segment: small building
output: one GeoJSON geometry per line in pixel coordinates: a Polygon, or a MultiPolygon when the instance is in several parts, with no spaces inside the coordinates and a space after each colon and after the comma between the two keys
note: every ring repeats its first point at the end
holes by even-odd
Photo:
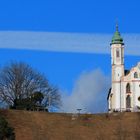
{"type": "Polygon", "coordinates": [[[125,70],[124,61],[124,43],[119,31],[118,30],[118,25],[116,25],[116,32],[115,32],[110,45],[111,47],[111,56],[112,74],[112,84],[108,94],[107,101],[108,99],[108,108],[109,112],[113,112],[132,111],[139,111],[140,109],[140,62],[134,67],[133,67],[129,70],[125,70]]]}

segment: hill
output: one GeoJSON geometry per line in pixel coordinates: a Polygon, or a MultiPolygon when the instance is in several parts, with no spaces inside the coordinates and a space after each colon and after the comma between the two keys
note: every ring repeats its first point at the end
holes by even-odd
{"type": "Polygon", "coordinates": [[[80,115],[80,116],[69,114],[54,113],[38,112],[21,111],[15,110],[1,110],[0,113],[1,114],[6,117],[11,126],[15,128],[16,136],[16,140],[140,140],[140,113],[133,113],[129,112],[121,113],[106,114],[88,115],[80,115]]]}

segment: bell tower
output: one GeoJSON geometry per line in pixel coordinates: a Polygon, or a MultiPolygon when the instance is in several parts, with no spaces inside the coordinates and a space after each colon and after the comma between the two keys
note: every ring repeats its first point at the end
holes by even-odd
{"type": "Polygon", "coordinates": [[[110,107],[111,109],[120,111],[121,109],[121,77],[124,76],[124,45],[123,40],[118,29],[118,24],[116,24],[116,30],[113,37],[112,38],[111,45],[110,43],[111,47],[111,57],[112,73],[112,88],[111,92],[112,96],[111,103],[111,107],[110,107]]]}

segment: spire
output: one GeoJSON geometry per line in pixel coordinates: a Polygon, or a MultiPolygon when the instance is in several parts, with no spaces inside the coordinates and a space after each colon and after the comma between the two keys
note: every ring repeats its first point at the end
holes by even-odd
{"type": "Polygon", "coordinates": [[[123,42],[123,38],[122,38],[118,29],[118,23],[116,21],[116,30],[113,37],[112,38],[111,46],[113,44],[123,44],[121,45],[125,44],[123,42]]]}
{"type": "Polygon", "coordinates": [[[118,22],[116,22],[116,31],[118,31],[118,22]]]}

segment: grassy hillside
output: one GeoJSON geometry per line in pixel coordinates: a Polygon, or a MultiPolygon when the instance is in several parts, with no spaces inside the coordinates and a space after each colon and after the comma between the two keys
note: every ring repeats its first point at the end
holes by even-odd
{"type": "Polygon", "coordinates": [[[16,140],[140,140],[140,113],[114,113],[109,115],[105,114],[95,115],[88,115],[72,116],[72,114],[63,114],[40,112],[14,111],[16,110],[1,110],[0,113],[5,116],[9,123],[15,128],[16,136],[16,140]]]}

